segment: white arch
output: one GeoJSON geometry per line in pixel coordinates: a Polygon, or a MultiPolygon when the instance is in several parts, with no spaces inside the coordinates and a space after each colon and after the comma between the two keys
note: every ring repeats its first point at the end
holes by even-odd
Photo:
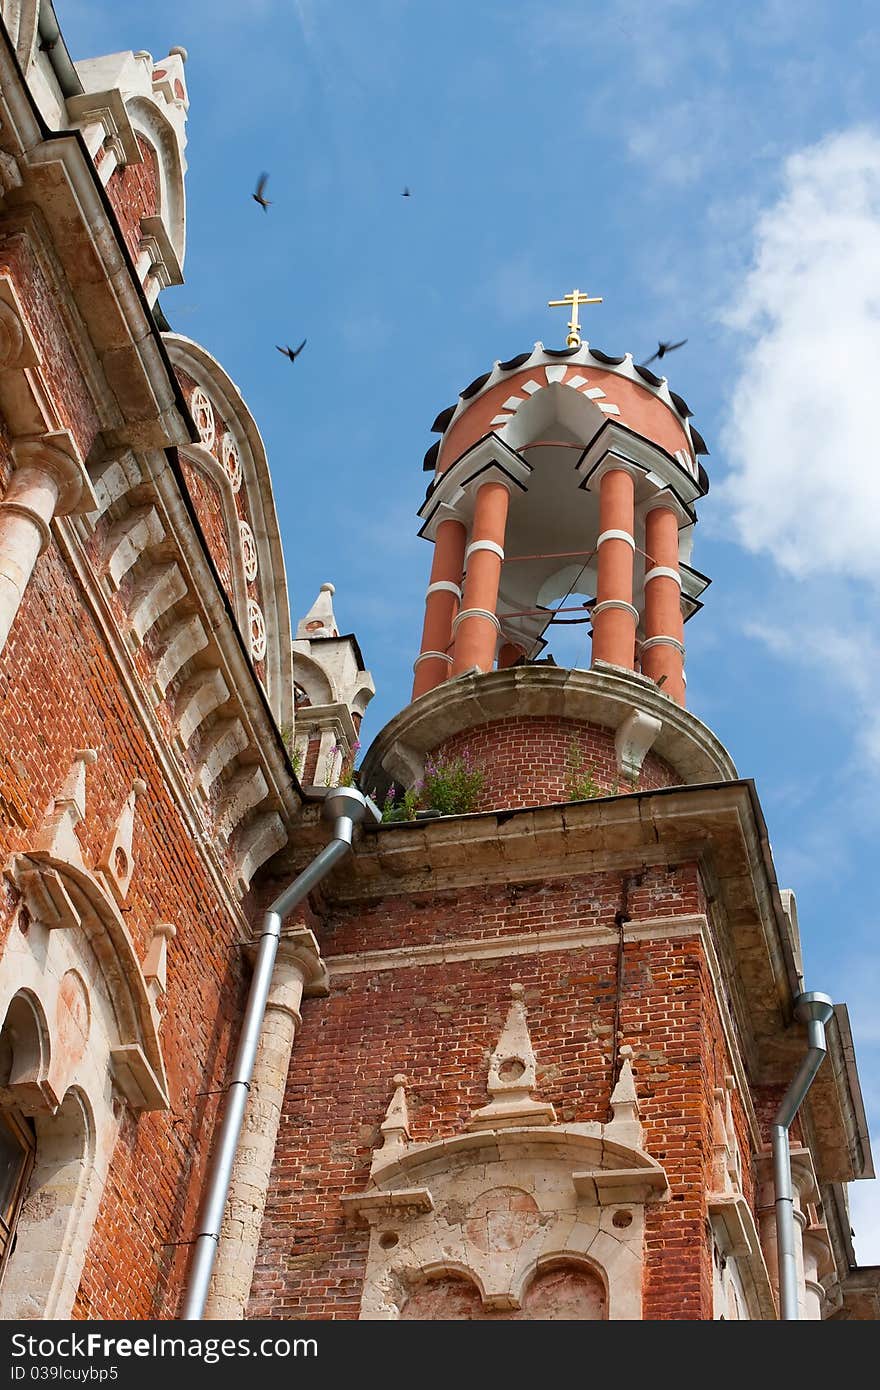
{"type": "Polygon", "coordinates": [[[159,205],[157,212],[162,218],[181,268],[184,264],[186,233],[184,163],[177,131],[155,102],[148,97],[137,94],[126,99],[126,109],[133,130],[143,138],[155,152],[159,179],[159,205]]]}

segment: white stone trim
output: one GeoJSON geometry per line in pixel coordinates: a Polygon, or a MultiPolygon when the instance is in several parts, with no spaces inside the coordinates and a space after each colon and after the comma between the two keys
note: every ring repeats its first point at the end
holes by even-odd
{"type": "Polygon", "coordinates": [[[663,577],[673,579],[681,589],[681,576],[679,571],[671,567],[657,565],[651,568],[645,575],[645,584],[656,578],[663,577]]]}
{"type": "Polygon", "coordinates": [[[489,551],[494,554],[503,561],[505,557],[504,549],[496,543],[490,540],[478,540],[470,543],[467,547],[465,554],[465,561],[467,561],[473,553],[483,550],[489,551]]]}
{"type": "Polygon", "coordinates": [[[497,415],[490,421],[490,425],[506,425],[513,418],[512,414],[501,413],[497,415]]]}
{"type": "Polygon", "coordinates": [[[439,659],[451,665],[453,660],[451,655],[438,651],[428,650],[420,654],[413,663],[413,671],[417,669],[420,663],[429,659],[439,659]]]}
{"type": "MultiPolygon", "coordinates": [[[[335,977],[451,962],[540,954],[615,944],[619,941],[617,928],[597,926],[579,926],[543,930],[539,932],[518,932],[486,938],[468,939],[425,945],[406,946],[325,957],[331,980],[335,977]]],[[[701,914],[668,919],[653,918],[626,924],[624,934],[625,941],[648,940],[661,935],[678,938],[706,935],[706,918],[701,914]]]]}
{"type": "Polygon", "coordinates": [[[515,396],[512,396],[503,402],[502,410],[515,412],[524,402],[523,399],[515,396]]]}
{"type": "Polygon", "coordinates": [[[594,619],[603,612],[613,609],[618,609],[626,612],[632,616],[634,621],[638,622],[639,616],[638,610],[631,604],[623,600],[611,599],[596,605],[592,610],[592,618],[594,619]]]}
{"type": "Polygon", "coordinates": [[[574,389],[579,390],[583,387],[589,384],[588,379],[579,374],[578,374],[568,380],[565,384],[574,389]]]}
{"type": "Polygon", "coordinates": [[[590,399],[597,400],[604,398],[606,394],[601,388],[594,387],[589,390],[582,393],[590,399]]]}
{"type": "Polygon", "coordinates": [[[461,599],[461,587],[450,581],[441,580],[429,584],[426,590],[426,598],[433,593],[442,591],[451,593],[461,599]]]}
{"type": "Polygon", "coordinates": [[[611,415],[620,415],[620,410],[618,406],[614,404],[600,403],[599,404],[599,409],[606,414],[611,415]]]}
{"type": "Polygon", "coordinates": [[[564,379],[568,368],[568,364],[553,364],[545,367],[545,374],[548,384],[552,384],[561,383],[564,379]]]}
{"type": "Polygon", "coordinates": [[[533,379],[530,379],[519,388],[528,393],[530,396],[543,388],[541,383],[533,379]]]}
{"type": "Polygon", "coordinates": [[[599,534],[596,544],[598,548],[605,540],[615,539],[624,541],[630,545],[634,553],[636,548],[634,537],[628,532],[618,529],[611,528],[599,534]]]}
{"type": "Polygon", "coordinates": [[[487,620],[493,625],[497,632],[501,633],[501,626],[499,621],[495,614],[489,611],[478,608],[470,608],[472,609],[461,610],[453,621],[452,628],[454,634],[457,630],[459,625],[465,620],[471,618],[482,618],[487,620]]]}
{"type": "Polygon", "coordinates": [[[672,636],[664,635],[656,635],[643,640],[640,645],[642,653],[655,645],[664,645],[674,647],[684,658],[685,652],[685,647],[678,639],[672,636]]]}

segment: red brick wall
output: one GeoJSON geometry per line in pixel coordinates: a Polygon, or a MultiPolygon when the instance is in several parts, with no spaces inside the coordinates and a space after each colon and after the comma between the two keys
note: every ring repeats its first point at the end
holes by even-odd
{"type": "Polygon", "coordinates": [[[88,455],[99,428],[99,421],[70,343],[68,333],[58,308],[58,296],[49,285],[30,248],[27,236],[22,232],[0,241],[0,274],[6,273],[12,279],[23,307],[28,326],[41,356],[40,369],[63,427],[69,430],[83,458],[88,455]]]}
{"type": "Polygon", "coordinates": [[[232,589],[229,536],[221,498],[217,486],[205,476],[203,472],[181,454],[181,466],[189,493],[195,506],[208,548],[226,593],[231,597],[232,589]]]}
{"type": "MultiPolygon", "coordinates": [[[[607,1121],[613,1078],[612,1030],[619,999],[621,1037],[634,1047],[634,1066],[648,1151],[664,1163],[671,1185],[671,1201],[647,1208],[644,1316],[649,1319],[712,1317],[712,1265],[705,1225],[711,1158],[713,1088],[730,1069],[701,943],[696,938],[660,938],[625,944],[622,978],[618,982],[616,945],[597,946],[512,957],[439,963],[334,977],[330,998],[305,1002],[302,1033],[295,1044],[249,1316],[280,1318],[357,1318],[368,1243],[368,1233],[346,1227],[338,1198],[366,1187],[371,1155],[391,1092],[390,1077],[398,1070],[408,1075],[412,1139],[418,1141],[453,1134],[486,1099],[487,1060],[507,1014],[511,982],[524,983],[541,1097],[554,1103],[560,1122],[607,1121]]],[[[324,954],[497,935],[545,926],[613,926],[625,887],[620,875],[595,874],[539,884],[515,884],[415,895],[331,914],[322,936],[324,954]]],[[[701,911],[703,899],[696,865],[683,865],[672,871],[653,869],[628,885],[627,909],[634,919],[701,911]]]]}
{"type": "MultiPolygon", "coordinates": [[[[87,1318],[166,1317],[174,1315],[185,1250],[172,1244],[191,1237],[196,1201],[217,1111],[217,1097],[200,1094],[221,1086],[231,1037],[230,1017],[240,1004],[241,979],[236,924],[220,898],[199,851],[182,820],[100,635],[54,546],[39,560],[0,662],[0,746],[3,750],[4,789],[14,784],[13,810],[5,789],[0,812],[0,860],[29,847],[51,801],[60,790],[76,749],[94,747],[100,758],[87,772],[87,817],[78,830],[87,864],[94,864],[135,777],[145,778],[149,792],[136,803],[135,874],[125,906],[127,926],[142,960],[156,921],[173,921],[179,934],[170,944],[162,1039],[171,1095],[170,1110],[136,1118],[127,1110],[88,1254],[74,1316],[87,1318]]],[[[20,902],[5,882],[0,897],[0,938],[20,902]]]]}
{"type": "Polygon", "coordinates": [[[634,785],[617,770],[613,731],[590,723],[557,717],[516,715],[476,726],[448,738],[433,751],[438,758],[468,757],[472,765],[484,772],[484,783],[475,810],[504,809],[568,801],[573,778],[585,778],[588,773],[603,794],[652,789],[681,784],[682,779],[664,760],[649,752],[644,761],[640,776],[634,785]],[[579,769],[572,768],[573,758],[580,761],[579,769]]]}
{"type": "Polygon", "coordinates": [[[106,190],[119,222],[123,237],[133,260],[137,263],[141,236],[140,221],[143,216],[157,215],[160,211],[160,189],[157,156],[151,145],[139,133],[136,138],[143,157],[141,164],[116,167],[107,183],[106,190]]]}

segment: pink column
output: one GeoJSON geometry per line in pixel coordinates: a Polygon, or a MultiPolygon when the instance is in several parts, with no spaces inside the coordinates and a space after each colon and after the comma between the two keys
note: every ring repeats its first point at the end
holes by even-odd
{"type": "Polygon", "coordinates": [[[685,704],[683,622],[681,608],[681,586],[678,552],[678,515],[670,506],[659,504],[649,510],[646,517],[646,560],[644,625],[646,636],[641,647],[642,673],[656,681],[665,676],[664,689],[680,706],[685,704]]]}
{"type": "Polygon", "coordinates": [[[448,677],[452,663],[450,652],[453,624],[460,603],[466,533],[464,523],[449,517],[438,525],[431,574],[427,594],[420,654],[415,663],[415,676],[412,695],[413,700],[434,688],[448,677]]]}
{"type": "Polygon", "coordinates": [[[612,466],[601,477],[599,495],[599,525],[597,571],[597,600],[592,614],[593,628],[592,650],[593,662],[599,660],[630,669],[634,667],[635,633],[638,614],[633,605],[634,531],[634,482],[629,470],[612,466]]]}
{"type": "Polygon", "coordinates": [[[453,676],[477,666],[483,673],[491,670],[494,663],[497,636],[500,629],[496,614],[497,599],[503,558],[506,523],[509,505],[509,492],[502,482],[488,481],[480,486],[477,494],[470,541],[466,554],[467,569],[461,610],[454,621],[453,676]]]}

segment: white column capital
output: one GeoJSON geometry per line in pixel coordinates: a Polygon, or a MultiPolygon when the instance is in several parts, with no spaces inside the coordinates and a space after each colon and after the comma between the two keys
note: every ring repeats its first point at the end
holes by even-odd
{"type": "MultiPolygon", "coordinates": [[[[52,481],[57,492],[52,514],[59,515],[95,510],[98,504],[88,475],[69,430],[30,436],[21,436],[13,442],[12,453],[16,473],[42,476],[52,481]]],[[[14,474],[9,489],[14,495],[18,490],[14,474]]],[[[19,501],[18,496],[12,495],[10,501],[19,501]]],[[[42,519],[49,523],[50,516],[42,519]]]]}

